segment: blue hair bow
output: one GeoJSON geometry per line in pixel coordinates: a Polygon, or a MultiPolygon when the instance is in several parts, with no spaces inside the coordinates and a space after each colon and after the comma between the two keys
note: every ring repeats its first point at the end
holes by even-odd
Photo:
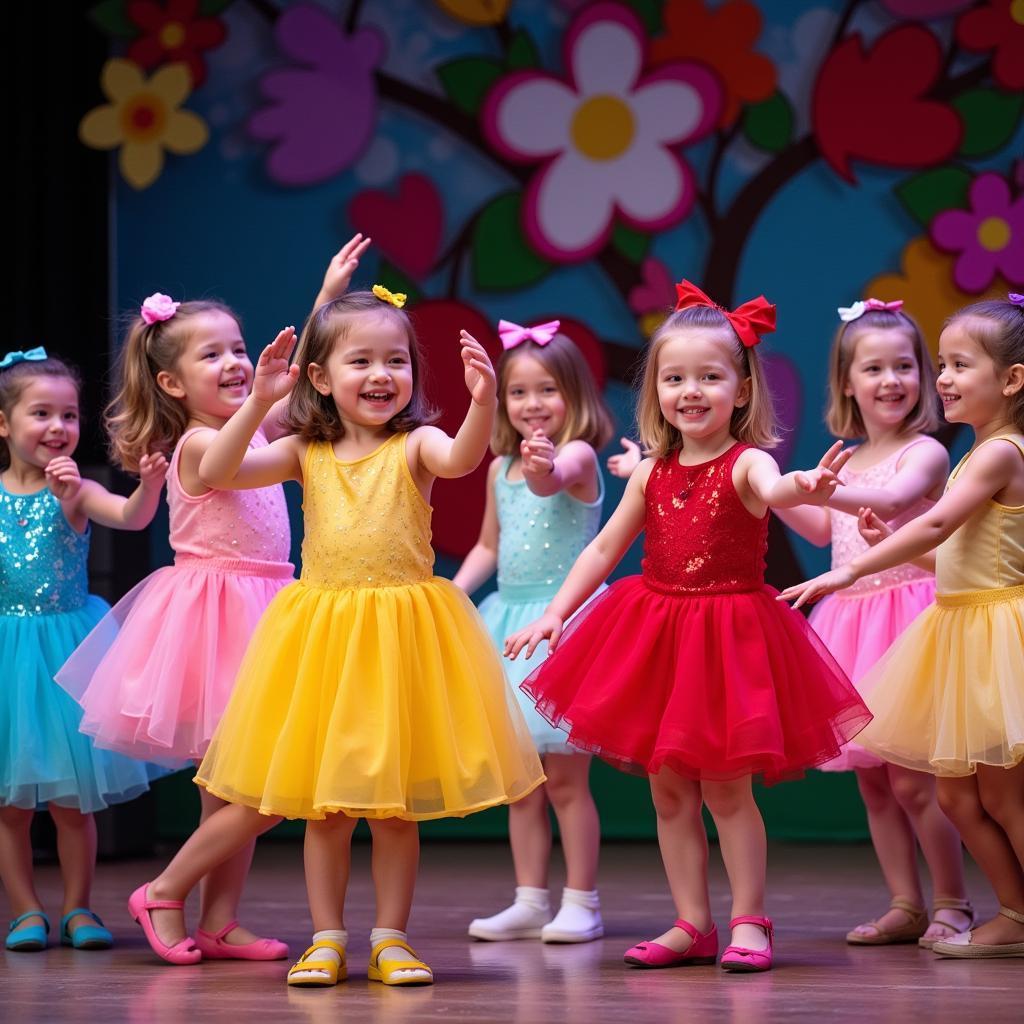
{"type": "Polygon", "coordinates": [[[0,362],[0,370],[8,369],[19,363],[27,361],[41,361],[48,358],[46,350],[41,346],[23,352],[19,351],[8,352],[0,362]]]}

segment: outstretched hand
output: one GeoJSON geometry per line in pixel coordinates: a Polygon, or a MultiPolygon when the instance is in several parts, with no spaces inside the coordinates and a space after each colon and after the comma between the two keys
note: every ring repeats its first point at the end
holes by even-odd
{"type": "Polygon", "coordinates": [[[872,547],[893,534],[893,529],[869,508],[860,508],[858,516],[858,529],[862,538],[872,547]]]}
{"type": "Polygon", "coordinates": [[[327,267],[317,304],[337,298],[345,294],[351,282],[352,277],[359,264],[360,259],[371,243],[371,239],[358,232],[343,245],[331,259],[327,267]]]}
{"type": "Polygon", "coordinates": [[[144,454],[139,461],[138,472],[142,486],[148,489],[153,488],[158,489],[163,486],[168,468],[168,461],[162,452],[144,454]]]}
{"type": "Polygon", "coordinates": [[[72,458],[65,456],[60,456],[51,460],[47,465],[44,472],[47,484],[49,488],[58,501],[65,502],[75,497],[81,487],[82,482],[77,465],[72,458]]]}
{"type": "Polygon", "coordinates": [[[465,369],[465,382],[473,401],[480,405],[488,405],[494,402],[496,395],[496,378],[494,369],[490,359],[482,344],[466,331],[462,330],[460,334],[461,354],[465,369]]]}
{"type": "Polygon", "coordinates": [[[530,439],[524,439],[520,445],[520,449],[522,460],[522,470],[525,477],[542,477],[550,475],[554,471],[555,447],[551,440],[547,438],[542,430],[536,429],[530,439]]]}
{"type": "Polygon", "coordinates": [[[549,653],[554,653],[564,627],[563,620],[550,612],[546,612],[538,619],[505,639],[504,655],[514,661],[519,653],[526,647],[526,659],[529,660],[540,643],[547,639],[549,653]]]}
{"type": "Polygon", "coordinates": [[[853,449],[843,450],[843,441],[837,441],[827,451],[814,469],[807,471],[799,471],[794,475],[797,486],[803,493],[803,503],[824,506],[840,483],[838,475],[852,454],[853,449]]]}
{"type": "Polygon", "coordinates": [[[295,342],[295,326],[289,326],[280,331],[272,343],[265,347],[257,362],[253,384],[252,394],[256,399],[271,404],[288,395],[294,387],[299,375],[299,364],[289,365],[289,356],[295,342]]]}
{"type": "Polygon", "coordinates": [[[848,566],[842,566],[806,581],[787,588],[777,596],[777,600],[794,602],[793,607],[797,609],[806,604],[812,603],[829,594],[852,585],[858,577],[848,566]]]}
{"type": "Polygon", "coordinates": [[[619,441],[625,452],[608,457],[607,468],[614,476],[621,478],[628,478],[640,463],[642,459],[641,449],[638,444],[626,437],[622,437],[619,441]]]}

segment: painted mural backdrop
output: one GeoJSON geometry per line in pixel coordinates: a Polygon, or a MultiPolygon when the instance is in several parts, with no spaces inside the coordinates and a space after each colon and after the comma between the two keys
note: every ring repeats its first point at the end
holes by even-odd
{"type": "MultiPolygon", "coordinates": [[[[629,386],[637,355],[674,298],[673,281],[689,275],[721,303],[733,305],[762,291],[779,304],[779,331],[768,343],[772,382],[788,432],[780,457],[787,465],[816,459],[825,439],[820,421],[826,356],[838,306],[869,295],[904,299],[934,346],[942,320],[960,304],[1024,285],[1024,0],[856,0],[812,3],[691,0],[515,0],[367,0],[279,3],[263,0],[104,0],[90,12],[91,29],[109,35],[112,57],[97,73],[103,99],[80,122],[82,143],[112,153],[117,178],[117,302],[126,307],[157,288],[181,296],[219,294],[243,313],[251,349],[304,314],[327,258],[354,229],[373,235],[374,251],[357,279],[406,291],[429,353],[432,395],[446,409],[444,425],[457,425],[466,402],[454,338],[465,327],[498,351],[494,327],[500,316],[526,323],[558,317],[602,379],[625,432],[632,422],[629,386]]],[[[455,559],[474,542],[483,502],[481,473],[437,488],[436,540],[439,551],[455,559]]],[[[776,579],[815,567],[815,556],[779,534],[773,564],[776,579]]]]}

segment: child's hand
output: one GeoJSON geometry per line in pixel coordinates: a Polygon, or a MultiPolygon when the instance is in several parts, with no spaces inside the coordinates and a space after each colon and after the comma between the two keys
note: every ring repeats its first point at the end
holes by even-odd
{"type": "Polygon", "coordinates": [[[512,635],[505,640],[504,655],[514,661],[522,649],[526,646],[526,660],[530,658],[537,647],[544,639],[548,640],[549,653],[553,653],[556,647],[564,626],[563,620],[550,612],[545,612],[540,618],[512,635]]]}
{"type": "Polygon", "coordinates": [[[77,465],[70,457],[61,456],[55,458],[48,463],[44,471],[47,484],[58,501],[65,502],[75,497],[81,487],[82,482],[77,465]]]}
{"type": "Polygon", "coordinates": [[[815,469],[808,471],[800,471],[795,474],[796,485],[804,494],[804,503],[822,506],[826,504],[839,483],[838,474],[852,454],[853,449],[842,450],[843,441],[837,441],[824,455],[815,469]]]}
{"type": "Polygon", "coordinates": [[[875,546],[894,532],[891,527],[879,517],[869,508],[860,508],[858,518],[858,527],[861,537],[871,546],[875,546]]]}
{"type": "Polygon", "coordinates": [[[299,374],[299,364],[289,365],[289,355],[295,341],[295,328],[291,325],[279,332],[274,341],[263,350],[257,363],[251,395],[260,401],[271,404],[288,395],[293,389],[299,374]]]}
{"type": "Polygon", "coordinates": [[[364,254],[371,242],[371,238],[365,237],[360,233],[356,233],[331,259],[326,270],[317,305],[341,296],[347,291],[353,275],[358,266],[360,257],[364,254]]]}
{"type": "Polygon", "coordinates": [[[640,463],[642,459],[640,447],[630,439],[624,437],[620,439],[620,443],[625,450],[624,453],[611,456],[607,461],[607,468],[615,477],[628,478],[640,463]]]}
{"type": "Polygon", "coordinates": [[[480,405],[488,405],[494,402],[496,394],[496,380],[494,368],[483,346],[464,329],[460,334],[461,353],[465,368],[465,382],[473,401],[480,405]]]}
{"type": "Polygon", "coordinates": [[[163,453],[148,453],[140,457],[138,471],[141,484],[146,489],[154,488],[158,490],[163,486],[168,468],[168,462],[163,453]]]}
{"type": "Polygon", "coordinates": [[[851,586],[858,577],[848,566],[842,566],[805,582],[789,587],[777,596],[777,600],[788,601],[795,599],[793,607],[798,610],[802,605],[811,603],[833,592],[851,586]]]}
{"type": "Polygon", "coordinates": [[[520,442],[523,476],[540,478],[550,475],[554,470],[555,448],[552,442],[544,434],[542,430],[536,429],[531,439],[520,442]]]}

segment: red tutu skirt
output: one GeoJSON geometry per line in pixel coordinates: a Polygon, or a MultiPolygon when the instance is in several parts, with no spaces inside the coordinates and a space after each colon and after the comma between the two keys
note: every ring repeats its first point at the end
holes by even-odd
{"type": "Polygon", "coordinates": [[[851,683],[802,616],[777,600],[772,587],[738,593],[693,595],[657,592],[638,575],[617,581],[574,618],[555,651],[521,684],[547,720],[565,730],[572,745],[591,751],[620,769],[640,774],[657,772],[664,767],[689,778],[723,781],[757,773],[768,783],[801,776],[803,770],[834,758],[845,742],[858,733],[873,717],[851,683]]]}

